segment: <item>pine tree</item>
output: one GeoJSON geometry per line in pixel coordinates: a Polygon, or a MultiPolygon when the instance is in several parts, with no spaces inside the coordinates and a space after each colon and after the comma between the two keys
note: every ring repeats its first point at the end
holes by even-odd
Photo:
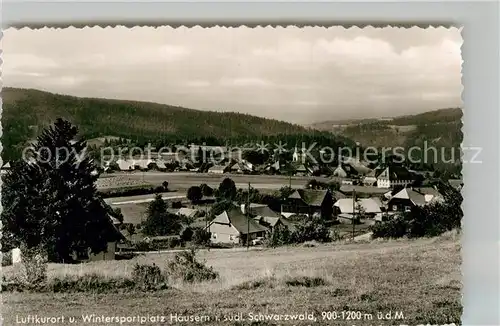
{"type": "Polygon", "coordinates": [[[115,233],[110,233],[109,208],[98,195],[95,183],[98,176],[91,173],[95,168],[92,159],[85,152],[86,144],[82,141],[74,141],[78,130],[68,122],[58,118],[54,125],[44,130],[38,138],[32,149],[31,158],[16,162],[9,173],[5,177],[2,198],[3,211],[2,215],[3,231],[11,241],[11,245],[21,245],[26,249],[41,248],[46,253],[51,261],[69,261],[74,252],[90,249],[94,253],[100,252],[106,248],[108,241],[115,241],[108,235],[119,236],[115,233]]]}
{"type": "Polygon", "coordinates": [[[147,218],[143,225],[143,230],[144,234],[151,236],[162,236],[171,234],[175,234],[179,232],[181,228],[181,224],[177,215],[169,213],[167,210],[168,209],[167,204],[162,198],[161,194],[157,194],[152,202],[148,206],[146,213],[147,218]]]}

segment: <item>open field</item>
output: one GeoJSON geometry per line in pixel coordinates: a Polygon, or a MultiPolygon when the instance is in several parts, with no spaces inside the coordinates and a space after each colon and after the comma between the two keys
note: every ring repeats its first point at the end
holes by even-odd
{"type": "MultiPolygon", "coordinates": [[[[24,317],[28,315],[77,317],[78,325],[83,325],[82,315],[92,314],[108,316],[166,316],[166,323],[146,322],[140,325],[171,325],[170,314],[195,315],[208,315],[212,319],[200,325],[251,325],[248,313],[288,314],[315,313],[316,321],[291,322],[287,321],[254,323],[253,325],[339,325],[443,324],[452,322],[460,323],[461,301],[460,244],[455,234],[439,238],[412,240],[380,241],[358,244],[321,245],[313,248],[293,247],[244,252],[222,251],[201,251],[197,255],[221,274],[220,280],[192,285],[173,282],[173,289],[153,293],[63,294],[3,293],[4,317],[7,325],[14,325],[16,317],[24,317]],[[241,312],[247,319],[242,323],[214,321],[215,316],[234,315],[241,312]],[[384,314],[402,312],[406,320],[378,320],[377,315],[380,311],[384,314]],[[341,320],[342,311],[361,311],[361,319],[353,321],[341,320]],[[336,311],[337,320],[322,320],[322,311],[336,311]],[[307,279],[316,281],[307,283],[307,279]]],[[[66,266],[53,264],[49,266],[49,277],[87,273],[97,273],[112,277],[129,275],[135,262],[152,263],[164,267],[173,254],[148,254],[129,261],[96,262],[83,265],[66,266]]],[[[91,325],[120,325],[95,321],[91,325]]],[[[3,270],[7,277],[14,271],[9,267],[3,270]]]]}
{"type": "MultiPolygon", "coordinates": [[[[227,174],[216,174],[200,173],[178,172],[169,173],[159,172],[142,172],[120,173],[120,172],[102,176],[98,182],[98,187],[101,189],[130,186],[134,186],[143,184],[160,185],[164,181],[168,181],[170,189],[186,189],[192,186],[199,185],[205,183],[212,187],[217,187],[223,179],[229,177],[235,182],[238,188],[247,188],[249,181],[252,187],[259,189],[279,189],[283,186],[288,186],[290,182],[289,177],[285,176],[251,175],[227,174]]],[[[291,177],[291,184],[293,188],[301,188],[310,180],[314,178],[312,177],[291,177]]],[[[318,181],[328,181],[328,178],[323,178],[315,177],[318,181]]]]}

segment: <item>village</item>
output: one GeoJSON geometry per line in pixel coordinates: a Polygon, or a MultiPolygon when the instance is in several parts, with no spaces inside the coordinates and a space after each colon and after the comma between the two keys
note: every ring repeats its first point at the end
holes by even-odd
{"type": "Polygon", "coordinates": [[[459,29],[346,28],[342,26],[295,28],[262,27],[248,28],[147,26],[95,28],[10,29],[2,35],[5,42],[2,100],[2,157],[0,164],[2,187],[2,271],[3,323],[33,325],[45,322],[100,325],[119,324],[158,324],[261,325],[293,324],[298,326],[343,324],[370,325],[383,323],[428,324],[458,324],[462,313],[461,245],[463,225],[463,111],[461,79],[461,33],[459,29]]]}
{"type": "MultiPolygon", "coordinates": [[[[370,226],[389,221],[402,214],[411,212],[413,207],[420,207],[445,200],[436,185],[443,182],[440,178],[433,178],[433,172],[411,170],[399,163],[373,164],[347,157],[339,157],[336,167],[328,164],[313,163],[296,147],[291,151],[291,161],[275,159],[275,154],[269,157],[268,162],[258,165],[241,158],[222,158],[215,164],[200,164],[197,156],[186,153],[165,156],[154,152],[148,159],[136,158],[107,161],[95,172],[101,175],[99,187],[106,202],[120,215],[120,219],[110,216],[112,226],[107,250],[101,253],[80,255],[78,261],[113,260],[117,257],[132,257],[131,252],[170,250],[187,246],[192,238],[184,239],[183,232],[191,234],[196,230],[203,230],[209,234],[209,240],[202,246],[209,248],[238,248],[262,246],[276,227],[283,226],[293,233],[297,224],[317,217],[328,224],[332,239],[370,239],[370,226]],[[159,193],[167,204],[169,213],[182,219],[182,225],[176,234],[147,235],[141,230],[147,218],[147,207],[159,193]],[[233,204],[215,214],[211,208],[219,202],[214,193],[224,180],[229,180],[240,193],[246,191],[246,198],[230,198],[233,204]],[[252,202],[249,194],[252,190],[274,198],[273,202],[252,202]],[[150,186],[162,182],[165,188],[150,186]]],[[[460,179],[448,179],[446,184],[460,191],[462,183],[460,179]]],[[[228,148],[203,146],[203,151],[216,151],[228,155],[228,148]]],[[[20,249],[13,249],[12,263],[20,261],[20,249]]],[[[202,146],[191,145],[191,154],[201,152],[202,146]]],[[[246,147],[245,152],[258,152],[255,148],[246,147]]],[[[1,169],[5,173],[10,167],[8,162],[1,169]]]]}

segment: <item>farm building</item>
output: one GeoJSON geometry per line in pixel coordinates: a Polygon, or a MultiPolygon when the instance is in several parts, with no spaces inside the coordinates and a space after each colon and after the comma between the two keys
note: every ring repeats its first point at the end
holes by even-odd
{"type": "Polygon", "coordinates": [[[218,174],[222,174],[228,172],[228,170],[229,170],[227,166],[219,165],[214,165],[208,169],[208,173],[218,174]]]}
{"type": "Polygon", "coordinates": [[[185,207],[181,207],[176,213],[176,215],[183,216],[185,216],[189,218],[193,218],[197,214],[198,210],[185,207]]]}
{"type": "Polygon", "coordinates": [[[296,229],[295,224],[288,219],[283,216],[273,217],[259,216],[257,216],[253,219],[256,221],[261,225],[266,226],[271,233],[277,226],[281,225],[286,227],[290,230],[288,231],[294,232],[296,229]]]}
{"type": "Polygon", "coordinates": [[[10,162],[6,162],[1,168],[1,174],[4,174],[8,172],[11,168],[10,162]]]}
{"type": "Polygon", "coordinates": [[[118,242],[126,239],[125,238],[122,233],[118,230],[117,225],[121,223],[114,218],[110,216],[109,222],[106,227],[107,249],[99,253],[91,253],[90,250],[84,250],[80,252],[75,252],[73,255],[73,259],[83,262],[87,262],[105,260],[114,260],[118,242]]]}
{"type": "Polygon", "coordinates": [[[333,198],[331,192],[328,190],[319,190],[297,189],[286,199],[284,201],[281,208],[281,214],[287,213],[304,214],[310,216],[314,214],[321,214],[329,212],[333,204],[333,198]]]}
{"type": "Polygon", "coordinates": [[[388,205],[388,210],[393,211],[400,211],[411,212],[412,207],[419,206],[424,206],[431,203],[436,202],[442,201],[443,199],[442,195],[435,189],[430,187],[426,188],[408,188],[403,189],[396,194],[389,200],[388,205]]]}
{"type": "MultiPolygon", "coordinates": [[[[256,216],[263,217],[278,217],[282,216],[278,213],[272,210],[268,206],[264,204],[250,203],[249,207],[248,208],[248,213],[249,213],[256,216]]],[[[245,215],[246,206],[247,205],[243,204],[241,206],[241,210],[245,215]]]]}
{"type": "Polygon", "coordinates": [[[119,170],[124,171],[130,171],[134,170],[134,162],[130,160],[127,160],[119,159],[116,161],[117,167],[118,165],[119,170]]]}
{"type": "Polygon", "coordinates": [[[248,173],[252,172],[252,168],[247,165],[246,163],[242,162],[235,162],[230,168],[230,172],[234,173],[238,173],[242,174],[244,173],[248,173]]]}
{"type": "Polygon", "coordinates": [[[277,161],[264,167],[264,172],[270,174],[280,174],[285,164],[284,163],[282,164],[278,159],[277,161]]]}
{"type": "MultiPolygon", "coordinates": [[[[117,246],[117,243],[126,239],[123,235],[117,228],[119,221],[112,217],[109,217],[109,222],[110,223],[106,224],[105,236],[107,239],[107,246],[105,250],[101,252],[97,253],[92,253],[89,248],[78,251],[73,253],[72,258],[76,261],[82,262],[86,262],[106,260],[114,260],[117,246]]],[[[22,250],[19,248],[13,248],[10,252],[11,254],[12,264],[22,263],[22,250]]]]}
{"type": "Polygon", "coordinates": [[[265,236],[268,229],[257,222],[253,219],[246,216],[242,213],[240,209],[236,208],[228,211],[225,211],[221,214],[215,217],[215,219],[211,221],[207,227],[207,229],[211,234],[211,242],[214,243],[235,244],[242,243],[246,243],[247,238],[252,239],[265,236]]]}
{"type": "Polygon", "coordinates": [[[309,171],[305,166],[304,164],[298,164],[300,165],[296,165],[294,169],[297,176],[304,176],[308,175],[309,171]]]}
{"type": "Polygon", "coordinates": [[[462,189],[463,185],[464,185],[463,180],[459,179],[449,179],[448,182],[449,185],[459,191],[462,189]]]}
{"type": "Polygon", "coordinates": [[[363,213],[367,217],[374,217],[378,214],[382,212],[383,203],[377,198],[364,198],[358,199],[354,204],[352,198],[343,198],[345,199],[340,199],[335,202],[334,206],[337,214],[347,215],[351,215],[354,213],[359,214],[363,213]]]}
{"type": "Polygon", "coordinates": [[[412,183],[415,179],[413,175],[406,168],[402,166],[391,165],[385,168],[381,173],[377,175],[376,180],[377,178],[377,188],[391,188],[400,185],[405,186],[412,183]]]}

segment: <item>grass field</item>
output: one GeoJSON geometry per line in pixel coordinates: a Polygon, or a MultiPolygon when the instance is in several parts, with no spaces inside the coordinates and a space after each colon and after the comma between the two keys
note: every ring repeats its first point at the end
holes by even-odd
{"type": "MultiPolygon", "coordinates": [[[[197,323],[203,325],[354,325],[431,324],[460,323],[461,303],[460,243],[456,235],[452,234],[443,237],[430,239],[387,241],[372,241],[368,243],[323,245],[311,248],[293,247],[244,252],[199,252],[197,256],[220,273],[220,280],[192,285],[172,283],[173,289],[153,293],[65,294],[21,293],[3,293],[4,317],[7,325],[15,325],[16,319],[27,315],[76,317],[77,325],[120,325],[116,323],[96,320],[86,323],[82,322],[82,315],[127,316],[166,316],[165,324],[148,319],[145,323],[131,322],[121,325],[154,325],[173,324],[170,319],[171,314],[210,316],[211,320],[197,323]],[[316,321],[275,321],[256,323],[249,320],[249,313],[258,314],[314,314],[316,321]],[[239,313],[247,319],[243,323],[215,321],[215,316],[234,315],[239,313]],[[402,312],[405,320],[378,320],[377,312],[394,317],[395,312],[402,312]],[[337,320],[322,320],[322,312],[336,312],[329,315],[337,320]],[[348,314],[358,320],[342,320],[348,316],[341,311],[355,311],[360,313],[348,314]]],[[[49,277],[90,273],[97,273],[112,277],[130,274],[134,262],[151,263],[164,267],[172,254],[148,254],[129,261],[96,262],[82,265],[66,266],[53,264],[49,266],[49,277]]],[[[14,272],[11,266],[3,269],[7,278],[14,272]]]]}

